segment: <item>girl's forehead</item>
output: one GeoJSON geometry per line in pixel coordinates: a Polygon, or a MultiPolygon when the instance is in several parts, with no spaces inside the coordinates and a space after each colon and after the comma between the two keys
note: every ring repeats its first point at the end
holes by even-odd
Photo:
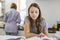
{"type": "Polygon", "coordinates": [[[31,7],[29,8],[38,8],[33,6],[31,7]]]}
{"type": "Polygon", "coordinates": [[[36,7],[32,7],[29,9],[34,11],[35,10],[40,10],[36,7]]]}

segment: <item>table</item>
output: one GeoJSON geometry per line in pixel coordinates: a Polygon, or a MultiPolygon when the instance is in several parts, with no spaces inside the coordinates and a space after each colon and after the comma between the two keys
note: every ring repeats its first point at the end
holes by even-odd
{"type": "Polygon", "coordinates": [[[26,38],[23,36],[16,36],[4,35],[0,35],[0,40],[24,40],[26,38]]]}
{"type": "MultiPolygon", "coordinates": [[[[51,40],[58,40],[58,38],[54,35],[57,33],[49,33],[48,37],[51,38],[53,39],[51,40]]],[[[31,40],[31,38],[27,38],[26,40],[31,40]]]]}
{"type": "Polygon", "coordinates": [[[60,31],[58,31],[55,33],[55,37],[59,40],[60,40],[60,31]]]}
{"type": "Polygon", "coordinates": [[[31,37],[33,38],[28,38],[25,40],[45,40],[43,39],[48,40],[56,40],[54,39],[45,37],[41,38],[37,37],[31,37]]]}
{"type": "Polygon", "coordinates": [[[60,40],[60,31],[56,31],[56,33],[49,33],[49,37],[55,38],[56,40],[60,40]]]}

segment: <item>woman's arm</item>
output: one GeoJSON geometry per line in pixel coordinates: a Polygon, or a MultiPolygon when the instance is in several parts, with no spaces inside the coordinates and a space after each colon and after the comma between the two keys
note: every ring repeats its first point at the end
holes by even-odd
{"type": "Polygon", "coordinates": [[[28,38],[35,36],[38,36],[38,34],[31,33],[30,30],[29,22],[25,22],[24,25],[24,27],[25,37],[28,38]]]}
{"type": "Polygon", "coordinates": [[[16,22],[18,23],[22,22],[21,21],[20,13],[18,13],[16,22]]]}
{"type": "Polygon", "coordinates": [[[7,18],[7,12],[4,16],[4,22],[8,22],[7,21],[8,16],[7,18]]]}
{"type": "Polygon", "coordinates": [[[48,35],[48,29],[47,25],[48,25],[46,21],[44,19],[43,21],[43,27],[44,33],[47,37],[48,35]]]}
{"type": "Polygon", "coordinates": [[[48,35],[48,30],[45,30],[44,32],[47,37],[48,35]]]}
{"type": "Polygon", "coordinates": [[[40,33],[38,37],[41,37],[48,36],[48,30],[45,30],[44,33],[40,33]]]}
{"type": "Polygon", "coordinates": [[[39,37],[48,36],[48,32],[47,23],[45,20],[46,19],[43,19],[41,24],[40,24],[42,27],[42,31],[39,35],[39,37]]]}

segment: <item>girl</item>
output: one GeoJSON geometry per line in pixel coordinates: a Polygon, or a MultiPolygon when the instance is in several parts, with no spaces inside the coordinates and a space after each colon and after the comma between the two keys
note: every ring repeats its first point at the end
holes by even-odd
{"type": "Polygon", "coordinates": [[[24,30],[26,38],[28,38],[36,36],[40,37],[47,36],[48,36],[48,28],[47,30],[45,19],[41,17],[41,11],[38,5],[39,4],[33,3],[32,3],[28,9],[28,15],[25,19],[24,24],[24,30]]]}

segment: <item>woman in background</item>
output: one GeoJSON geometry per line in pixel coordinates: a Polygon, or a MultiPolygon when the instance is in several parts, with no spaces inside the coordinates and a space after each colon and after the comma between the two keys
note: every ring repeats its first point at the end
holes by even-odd
{"type": "Polygon", "coordinates": [[[16,11],[17,7],[15,3],[12,3],[10,8],[12,8],[7,12],[6,13],[4,16],[5,27],[5,31],[7,35],[17,35],[18,30],[17,23],[20,23],[21,21],[20,15],[19,12],[16,11]]]}
{"type": "Polygon", "coordinates": [[[47,28],[45,19],[41,17],[41,11],[38,5],[39,4],[33,3],[29,6],[28,11],[28,15],[25,19],[24,24],[24,30],[26,38],[34,37],[35,36],[39,37],[48,36],[48,29],[47,28]]]}

